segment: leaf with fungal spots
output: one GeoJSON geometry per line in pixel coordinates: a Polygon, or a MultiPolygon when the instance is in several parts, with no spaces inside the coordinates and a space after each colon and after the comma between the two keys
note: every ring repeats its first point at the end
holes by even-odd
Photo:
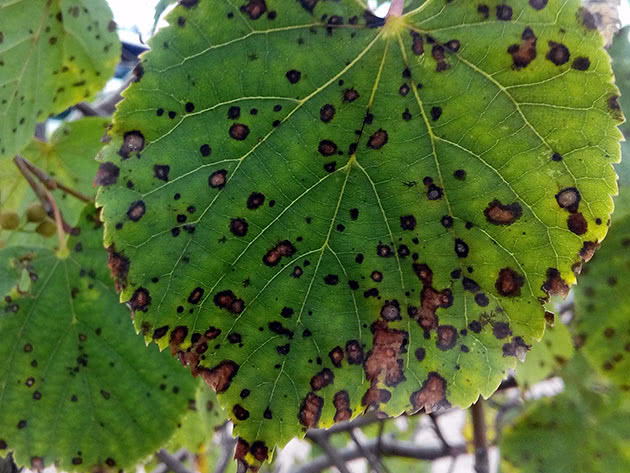
{"type": "Polygon", "coordinates": [[[120,44],[111,12],[105,0],[0,0],[0,159],[18,153],[32,138],[36,124],[78,102],[91,98],[101,90],[113,73],[120,56],[120,44]]]}
{"type": "MultiPolygon", "coordinates": [[[[79,223],[81,234],[70,238],[69,245],[72,249],[68,258],[59,260],[50,249],[12,247],[0,251],[1,267],[21,263],[30,275],[31,283],[28,293],[4,292],[0,308],[0,332],[3,342],[0,346],[0,454],[12,451],[17,463],[35,470],[54,465],[62,471],[116,471],[133,465],[141,458],[153,452],[173,434],[195,392],[195,381],[166,353],[160,353],[155,346],[148,350],[134,332],[125,307],[119,304],[105,264],[106,256],[101,244],[102,226],[94,206],[88,206],[79,223]]],[[[3,281],[7,275],[2,271],[0,277],[3,281]]]]}
{"type": "Polygon", "coordinates": [[[503,432],[500,440],[501,458],[501,471],[507,473],[564,472],[579,473],[605,472],[610,473],[626,473],[630,468],[630,411],[625,393],[604,384],[595,376],[581,356],[576,355],[563,371],[564,392],[552,397],[546,397],[532,402],[503,432]]]}
{"type": "Polygon", "coordinates": [[[630,390],[630,381],[628,374],[630,367],[630,196],[628,187],[621,187],[621,196],[615,201],[618,208],[615,213],[609,235],[592,261],[584,270],[580,283],[575,292],[576,340],[584,357],[600,375],[613,381],[624,390],[630,390]]]}
{"type": "Polygon", "coordinates": [[[97,198],[105,225],[105,245],[129,263],[114,275],[145,339],[167,348],[218,392],[219,400],[234,421],[239,441],[236,457],[254,471],[275,448],[314,426],[324,427],[374,408],[391,415],[422,409],[429,412],[453,405],[464,407],[495,390],[506,373],[544,333],[544,302],[550,294],[567,294],[584,244],[604,239],[616,186],[613,164],[619,160],[617,91],[599,33],[585,24],[578,1],[546,2],[523,0],[478,3],[429,0],[401,17],[384,20],[362,10],[358,1],[264,0],[200,0],[181,3],[167,17],[171,25],[152,38],[152,50],[143,57],[144,76],[127,90],[115,116],[109,145],[100,153],[100,164],[121,168],[118,180],[102,186],[97,198]],[[156,166],[169,166],[168,179],[155,173],[156,166]]]}
{"type": "MultiPolygon", "coordinates": [[[[101,184],[107,181],[102,168],[98,173],[95,181],[94,176],[99,169],[99,164],[93,159],[104,144],[100,141],[110,120],[98,117],[90,117],[64,123],[52,134],[50,141],[46,142],[34,139],[21,151],[21,155],[47,174],[61,183],[88,196],[95,196],[94,183],[101,184]]],[[[7,159],[0,162],[0,211],[13,211],[23,214],[30,205],[39,201],[13,161],[7,159]]],[[[0,240],[7,246],[52,246],[59,243],[55,238],[45,239],[34,233],[4,231],[0,230],[0,240]]],[[[52,192],[64,219],[69,223],[77,221],[85,204],[81,201],[58,189],[52,192]]],[[[110,180],[118,172],[116,168],[111,167],[108,174],[110,180]]]]}

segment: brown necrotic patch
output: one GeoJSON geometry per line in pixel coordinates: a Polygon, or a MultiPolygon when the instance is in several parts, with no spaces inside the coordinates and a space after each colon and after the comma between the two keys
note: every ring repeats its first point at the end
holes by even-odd
{"type": "Polygon", "coordinates": [[[570,53],[567,47],[563,44],[552,41],[548,42],[550,48],[546,56],[546,60],[547,59],[557,66],[560,66],[568,62],[570,57],[570,53]]]}
{"type": "Polygon", "coordinates": [[[250,448],[250,452],[258,462],[263,462],[267,460],[268,456],[268,448],[263,441],[255,441],[250,448]]]}
{"type": "Polygon", "coordinates": [[[185,326],[177,326],[171,333],[169,342],[171,353],[174,356],[179,350],[181,345],[184,341],[188,333],[188,328],[185,326]]]}
{"type": "Polygon", "coordinates": [[[437,334],[436,345],[440,350],[445,351],[453,348],[456,344],[458,336],[458,333],[456,328],[450,325],[441,325],[437,327],[437,334]]]}
{"type": "Polygon", "coordinates": [[[240,11],[247,15],[251,20],[256,20],[260,18],[267,10],[265,0],[249,0],[248,3],[240,7],[240,11]]]}
{"type": "Polygon", "coordinates": [[[146,208],[144,201],[136,201],[131,204],[127,212],[127,215],[129,219],[135,222],[139,221],[143,216],[145,214],[146,208]]]}
{"type": "Polygon", "coordinates": [[[413,268],[415,273],[423,283],[423,287],[420,298],[420,308],[409,315],[415,319],[422,328],[427,331],[437,328],[438,324],[438,318],[435,311],[439,308],[447,308],[451,306],[453,301],[452,291],[448,288],[438,291],[432,287],[432,279],[433,273],[427,264],[414,264],[413,268]]]}
{"type": "Polygon", "coordinates": [[[230,137],[236,140],[241,141],[245,140],[248,136],[250,132],[249,128],[246,124],[236,123],[230,126],[229,133],[230,137]]]}
{"type": "Polygon", "coordinates": [[[232,411],[235,418],[240,421],[243,421],[249,418],[250,414],[248,410],[238,404],[237,404],[233,407],[232,411]]]}
{"type": "Polygon", "coordinates": [[[381,309],[380,315],[386,322],[398,320],[402,318],[400,314],[400,303],[396,300],[387,300],[381,309]]]}
{"type": "Polygon", "coordinates": [[[355,89],[351,88],[350,89],[346,89],[343,93],[343,102],[345,103],[352,102],[356,100],[361,96],[359,94],[355,89]]]}
{"type": "Polygon", "coordinates": [[[154,330],[152,337],[153,339],[157,340],[162,338],[168,333],[169,327],[170,326],[163,326],[154,330]]]}
{"type": "Polygon", "coordinates": [[[581,235],[585,234],[588,230],[588,223],[582,213],[578,212],[570,215],[567,219],[567,226],[569,230],[573,233],[577,235],[581,235]]]}
{"type": "Polygon", "coordinates": [[[412,38],[411,51],[416,55],[422,55],[424,52],[424,46],[422,36],[418,33],[414,31],[410,32],[412,38]]]}
{"type": "Polygon", "coordinates": [[[230,222],[229,228],[231,233],[236,236],[241,237],[246,236],[248,231],[248,225],[247,221],[243,218],[233,218],[230,222]]]}
{"type": "Polygon", "coordinates": [[[352,411],[350,408],[350,400],[349,395],[347,391],[340,391],[334,394],[333,403],[336,411],[334,417],[334,422],[341,422],[350,419],[352,415],[352,411]]]}
{"type": "Polygon", "coordinates": [[[342,364],[342,362],[344,358],[344,353],[343,349],[339,346],[337,346],[330,351],[328,355],[332,363],[335,367],[340,368],[342,364]]]}
{"type": "Polygon", "coordinates": [[[130,264],[129,259],[127,258],[121,253],[116,252],[114,245],[111,245],[106,249],[107,253],[107,264],[114,282],[115,289],[118,293],[127,286],[127,276],[130,264]]]}
{"type": "Polygon", "coordinates": [[[313,391],[317,391],[322,389],[329,385],[334,383],[334,375],[330,369],[324,367],[324,369],[312,377],[310,381],[310,385],[313,391]]]}
{"type": "Polygon", "coordinates": [[[280,261],[282,257],[288,257],[293,255],[297,250],[288,240],[284,240],[279,242],[272,248],[263,256],[263,263],[268,266],[272,267],[277,265],[280,261]]]}
{"type": "Polygon", "coordinates": [[[548,4],[548,0],[529,0],[529,5],[536,10],[540,10],[544,9],[547,5],[548,4]]]}
{"type": "Polygon", "coordinates": [[[198,304],[201,300],[203,296],[204,292],[204,289],[200,287],[195,287],[191,292],[188,298],[188,302],[192,304],[198,304]]]}
{"type": "Polygon", "coordinates": [[[414,230],[416,226],[416,220],[414,216],[412,215],[406,215],[400,217],[400,224],[402,229],[405,230],[414,230]]]}
{"type": "Polygon", "coordinates": [[[100,164],[99,168],[93,182],[93,186],[108,186],[116,183],[119,176],[119,167],[111,162],[107,162],[100,164]]]}
{"type": "Polygon", "coordinates": [[[516,69],[521,69],[527,66],[535,59],[537,54],[536,45],[537,38],[530,27],[526,27],[521,36],[521,44],[513,44],[507,48],[507,52],[512,55],[513,63],[513,67],[516,69]]]}
{"type": "Polygon", "coordinates": [[[265,195],[259,192],[252,192],[249,196],[247,200],[247,208],[251,210],[255,210],[263,205],[265,201],[265,195]]]}
{"type": "Polygon", "coordinates": [[[422,409],[426,413],[430,413],[439,409],[449,407],[450,405],[446,398],[446,380],[436,372],[430,372],[427,378],[422,385],[421,389],[411,394],[410,399],[411,404],[416,411],[422,409]]]}
{"type": "Polygon", "coordinates": [[[389,329],[386,322],[382,321],[378,321],[372,324],[371,330],[373,335],[373,345],[365,360],[364,367],[367,379],[373,383],[382,382],[389,386],[395,386],[405,380],[403,360],[398,356],[406,351],[408,340],[408,333],[401,330],[389,329]]]}
{"type": "Polygon", "coordinates": [[[510,328],[509,323],[503,322],[495,322],[493,325],[493,335],[498,339],[503,339],[513,334],[510,328]]]}
{"type": "Polygon", "coordinates": [[[351,340],[346,343],[346,357],[349,364],[354,365],[362,364],[364,360],[364,356],[362,344],[357,340],[351,340]]]}
{"type": "Polygon", "coordinates": [[[134,130],[125,133],[124,135],[123,142],[120,148],[118,153],[123,159],[127,159],[134,152],[141,151],[144,147],[145,140],[143,135],[139,130],[134,130]]]}
{"type": "Polygon", "coordinates": [[[227,180],[226,178],[227,174],[227,170],[224,169],[213,172],[209,177],[208,183],[211,188],[222,189],[225,185],[227,180]]]}
{"type": "Polygon", "coordinates": [[[579,71],[585,71],[589,69],[590,67],[590,59],[587,57],[579,57],[575,58],[572,64],[572,68],[579,71]]]}
{"type": "Polygon", "coordinates": [[[570,289],[567,283],[561,276],[560,272],[555,268],[548,268],[546,274],[547,280],[543,283],[542,288],[545,292],[551,296],[561,295],[564,299],[568,294],[570,289]]]}
{"type": "Polygon", "coordinates": [[[569,187],[562,190],[555,195],[556,200],[559,206],[569,212],[573,213],[577,212],[581,199],[581,195],[577,188],[573,187],[569,187]]]}
{"type": "Polygon", "coordinates": [[[301,72],[297,70],[293,69],[288,71],[287,71],[285,75],[288,81],[292,84],[296,84],[300,80],[301,76],[301,72]]]}
{"type": "Polygon", "coordinates": [[[506,297],[516,297],[521,295],[521,288],[525,282],[525,278],[512,268],[507,267],[501,269],[495,282],[495,288],[500,295],[506,297]]]}
{"type": "Polygon", "coordinates": [[[527,352],[531,347],[525,343],[522,337],[518,336],[513,338],[511,342],[504,344],[502,348],[504,357],[511,356],[515,357],[522,362],[524,362],[526,357],[527,352]]]}
{"type": "Polygon", "coordinates": [[[373,133],[370,137],[368,141],[367,146],[373,149],[379,149],[383,147],[388,141],[388,135],[386,131],[382,129],[380,129],[373,133]]]}
{"type": "Polygon", "coordinates": [[[151,302],[151,297],[148,290],[142,287],[136,289],[129,302],[132,311],[146,311],[151,302]]]}
{"type": "Polygon", "coordinates": [[[588,262],[593,256],[596,250],[600,248],[600,243],[596,241],[586,241],[583,245],[579,253],[580,258],[585,262],[588,262]]]}
{"type": "Polygon", "coordinates": [[[508,5],[503,4],[501,5],[497,5],[496,8],[496,14],[497,20],[504,21],[510,21],[512,18],[513,12],[512,8],[508,5]]]}
{"type": "Polygon", "coordinates": [[[298,419],[300,423],[307,428],[311,428],[316,427],[320,419],[324,402],[323,398],[317,395],[313,392],[309,392],[302,402],[298,414],[298,419]]]}
{"type": "Polygon", "coordinates": [[[219,291],[215,296],[213,300],[215,305],[220,308],[228,311],[233,314],[240,314],[243,310],[245,306],[244,301],[236,296],[231,290],[219,291]]]}
{"type": "Polygon", "coordinates": [[[239,365],[231,360],[224,360],[212,369],[208,369],[203,367],[199,369],[199,373],[207,384],[217,393],[223,393],[228,389],[233,379],[236,375],[239,369],[239,365]]]}
{"type": "Polygon", "coordinates": [[[522,206],[517,202],[509,204],[503,204],[498,200],[496,199],[489,203],[487,208],[484,211],[487,221],[495,225],[511,225],[522,216],[522,206]]]}
{"type": "Polygon", "coordinates": [[[335,113],[335,107],[330,104],[326,104],[320,108],[320,119],[322,122],[327,123],[331,121],[334,117],[335,113]]]}
{"type": "Polygon", "coordinates": [[[337,144],[330,140],[322,140],[319,142],[318,149],[319,153],[323,156],[327,157],[336,154],[338,149],[337,144]]]}
{"type": "Polygon", "coordinates": [[[169,177],[170,166],[168,165],[154,165],[154,177],[163,181],[167,182],[169,177]]]}

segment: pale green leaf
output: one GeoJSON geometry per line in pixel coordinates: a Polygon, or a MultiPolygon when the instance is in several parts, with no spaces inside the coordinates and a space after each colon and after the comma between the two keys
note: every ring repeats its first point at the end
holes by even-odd
{"type": "MultiPolygon", "coordinates": [[[[81,235],[70,239],[71,255],[66,259],[58,259],[51,250],[22,248],[21,256],[30,260],[27,269],[33,283],[28,294],[4,298],[0,304],[0,416],[0,452],[13,451],[18,464],[37,469],[53,464],[61,471],[118,470],[129,466],[154,451],[173,434],[187,407],[188,399],[194,395],[195,383],[167,353],[159,353],[155,346],[148,349],[134,333],[126,308],[118,303],[106,266],[106,256],[100,244],[102,232],[97,213],[91,208],[84,213],[80,223],[81,235]]],[[[8,260],[14,261],[18,247],[0,251],[3,269],[8,260]]]]}
{"type": "Polygon", "coordinates": [[[120,45],[110,9],[104,0],[0,0],[0,158],[16,154],[32,138],[36,124],[78,102],[92,98],[113,74],[120,55],[120,45]]]}

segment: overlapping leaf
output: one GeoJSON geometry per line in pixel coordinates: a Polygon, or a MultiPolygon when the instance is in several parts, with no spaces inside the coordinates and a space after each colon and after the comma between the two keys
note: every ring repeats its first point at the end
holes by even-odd
{"type": "Polygon", "coordinates": [[[51,114],[59,113],[71,105],[94,96],[112,75],[120,55],[120,45],[116,32],[116,25],[112,20],[112,14],[105,0],[0,0],[0,158],[13,156],[31,139],[37,122],[43,121],[51,114]]]}
{"type": "MultiPolygon", "coordinates": [[[[28,272],[32,284],[27,292],[14,290],[5,296],[0,307],[0,453],[12,450],[18,463],[37,470],[53,464],[63,471],[118,470],[133,464],[142,457],[149,454],[169,438],[186,409],[189,397],[194,396],[195,383],[167,353],[159,353],[155,347],[147,350],[130,325],[126,308],[118,303],[106,266],[106,257],[101,245],[102,227],[92,207],[85,212],[80,223],[81,235],[71,239],[72,254],[66,259],[59,259],[48,249],[8,248],[0,252],[3,270],[9,264],[18,265],[28,272]]],[[[2,272],[0,278],[8,277],[2,272]]]]}
{"type": "MultiPolygon", "coordinates": [[[[105,127],[110,121],[104,118],[91,117],[63,124],[53,134],[49,142],[43,142],[34,138],[22,151],[21,155],[29,160],[36,166],[63,184],[88,196],[94,196],[92,182],[99,165],[94,158],[102,146],[101,139],[105,133],[105,127]]],[[[25,222],[24,212],[29,205],[39,201],[11,159],[0,162],[0,211],[14,211],[19,213],[25,222]]],[[[56,240],[45,240],[32,232],[35,225],[23,228],[23,232],[0,231],[0,240],[4,246],[16,245],[37,246],[48,243],[56,243],[56,240]]],[[[83,202],[65,193],[60,189],[53,193],[63,216],[67,222],[76,222],[84,205],[83,202]]]]}
{"type": "Polygon", "coordinates": [[[505,429],[500,446],[503,463],[501,471],[505,473],[563,472],[580,473],[626,473],[630,466],[630,411],[617,390],[593,382],[590,370],[582,358],[578,356],[570,362],[564,376],[566,391],[557,396],[533,402],[509,429],[505,429]]]}
{"type": "Polygon", "coordinates": [[[144,337],[172,350],[219,392],[241,438],[236,456],[254,466],[274,449],[313,425],[326,426],[374,407],[391,414],[424,408],[427,412],[450,404],[465,406],[495,390],[505,373],[544,332],[544,311],[540,302],[550,294],[565,294],[575,279],[573,272],[605,236],[616,185],[612,164],[618,160],[621,116],[608,58],[592,19],[575,1],[446,2],[431,0],[402,17],[383,20],[370,15],[355,1],[242,0],[238,2],[194,0],[182,2],[169,16],[170,27],[158,33],[143,61],[144,77],[130,88],[115,117],[111,143],[101,154],[99,205],[104,206],[105,237],[123,301],[129,301],[144,337]]]}
{"type": "MultiPolygon", "coordinates": [[[[621,96],[619,100],[622,110],[626,115],[630,110],[630,42],[628,36],[630,32],[630,25],[619,31],[615,37],[612,46],[609,50],[612,60],[612,64],[615,74],[616,82],[621,92],[621,96]]],[[[617,167],[621,185],[630,185],[630,121],[627,121],[620,126],[620,129],[624,135],[626,141],[622,143],[622,153],[624,157],[623,163],[617,167]]]]}

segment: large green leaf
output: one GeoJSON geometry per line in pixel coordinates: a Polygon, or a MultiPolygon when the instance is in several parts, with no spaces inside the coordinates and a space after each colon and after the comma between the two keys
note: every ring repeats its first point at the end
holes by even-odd
{"type": "Polygon", "coordinates": [[[514,424],[504,431],[500,446],[503,462],[502,471],[506,473],[570,472],[575,473],[624,473],[630,470],[630,411],[619,392],[597,383],[593,384],[589,368],[579,356],[571,361],[565,374],[566,391],[555,397],[543,399],[533,402],[514,424]]]}
{"type": "MultiPolygon", "coordinates": [[[[93,207],[85,212],[80,223],[81,235],[70,240],[72,251],[68,259],[57,259],[52,250],[23,248],[21,256],[29,260],[26,266],[33,284],[27,294],[17,295],[15,290],[5,297],[0,305],[0,450],[13,449],[17,463],[37,469],[54,464],[63,471],[117,470],[128,466],[153,451],[170,437],[187,408],[189,398],[194,395],[195,383],[167,353],[161,353],[154,347],[147,351],[142,341],[133,332],[126,309],[118,303],[106,266],[106,257],[101,245],[102,228],[93,207]]],[[[3,269],[8,258],[15,260],[18,247],[0,251],[3,269]]]]}
{"type": "MultiPolygon", "coordinates": [[[[101,139],[105,133],[105,128],[110,120],[103,118],[91,117],[62,124],[53,134],[49,142],[43,142],[34,138],[22,151],[21,155],[29,160],[39,168],[63,184],[88,196],[94,196],[93,181],[99,164],[93,159],[103,145],[101,139]]],[[[22,215],[27,207],[34,202],[38,202],[37,198],[11,159],[0,162],[0,211],[15,211],[22,215]]],[[[57,244],[56,239],[45,240],[32,232],[36,225],[27,225],[22,232],[4,231],[0,229],[0,240],[5,246],[16,245],[41,245],[47,243],[57,244]]],[[[85,203],[59,190],[54,192],[59,208],[67,222],[76,222],[85,203]]]]}
{"type": "Polygon", "coordinates": [[[120,55],[120,45],[110,9],[104,0],[0,0],[0,158],[16,154],[33,136],[36,122],[45,120],[49,115],[57,113],[76,103],[94,96],[112,75],[120,55]]]}
{"type": "Polygon", "coordinates": [[[565,294],[575,279],[573,271],[605,235],[616,186],[612,163],[618,162],[621,114],[607,54],[601,49],[602,39],[576,1],[486,3],[428,1],[408,15],[384,21],[364,13],[355,0],[332,2],[282,0],[184,1],[167,16],[172,25],[152,38],[152,51],[143,58],[144,78],[131,86],[114,119],[111,142],[100,155],[98,206],[103,206],[105,241],[112,259],[126,262],[115,277],[144,337],[172,350],[218,391],[242,441],[236,455],[251,465],[310,426],[327,426],[375,406],[389,414],[453,405],[466,406],[495,390],[506,372],[544,332],[544,312],[541,302],[551,294],[565,294]]]}
{"type": "Polygon", "coordinates": [[[619,218],[614,218],[609,236],[592,262],[587,268],[575,293],[575,307],[577,340],[585,357],[599,373],[612,380],[625,390],[630,390],[630,291],[630,193],[630,188],[621,188],[622,196],[617,202],[619,218]]]}
{"type": "MultiPolygon", "coordinates": [[[[630,32],[630,26],[626,26],[617,33],[609,50],[612,60],[612,66],[615,73],[616,82],[621,92],[621,96],[619,100],[622,110],[626,115],[630,110],[630,42],[628,36],[630,32]]],[[[630,185],[630,121],[627,121],[619,127],[627,141],[622,143],[622,153],[624,157],[623,163],[616,168],[620,179],[620,183],[626,185],[630,185]]]]}

